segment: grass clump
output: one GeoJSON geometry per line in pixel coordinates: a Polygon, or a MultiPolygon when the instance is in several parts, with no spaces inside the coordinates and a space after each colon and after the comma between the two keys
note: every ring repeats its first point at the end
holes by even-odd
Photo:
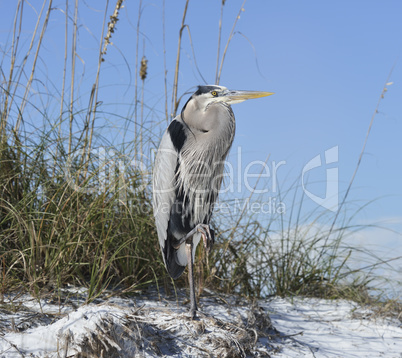
{"type": "Polygon", "coordinates": [[[69,164],[69,158],[58,151],[57,157],[48,157],[49,143],[42,142],[40,147],[34,146],[32,151],[28,148],[6,146],[1,153],[0,167],[9,169],[2,171],[0,193],[2,239],[0,243],[4,271],[2,277],[1,290],[5,292],[17,283],[27,287],[31,292],[45,288],[52,290],[67,283],[88,286],[90,299],[109,286],[135,287],[152,279],[146,269],[148,261],[158,262],[159,252],[155,246],[140,243],[156,236],[151,214],[151,205],[148,193],[140,191],[141,175],[137,170],[111,173],[117,168],[109,168],[108,178],[102,177],[108,164],[95,160],[80,167],[75,164],[69,164]],[[14,159],[18,152],[19,160],[14,159]],[[82,174],[85,168],[86,178],[82,174]]]}
{"type": "Polygon", "coordinates": [[[348,222],[343,222],[331,230],[329,225],[321,224],[330,222],[334,214],[317,213],[315,218],[303,219],[301,224],[294,222],[284,222],[278,226],[284,218],[281,214],[272,218],[270,223],[266,224],[247,215],[236,227],[225,229],[225,217],[217,217],[217,226],[224,230],[218,231],[218,240],[209,257],[209,266],[203,266],[199,268],[200,275],[204,275],[207,285],[217,288],[228,294],[235,293],[248,297],[263,298],[272,296],[291,297],[296,296],[317,297],[329,299],[348,299],[363,304],[376,304],[382,301],[390,302],[378,287],[379,283],[384,281],[375,270],[379,266],[390,264],[378,257],[369,248],[355,247],[350,239],[360,231],[367,228],[363,226],[353,225],[353,214],[348,222]],[[362,267],[362,258],[367,264],[362,267]]]}
{"type": "MultiPolygon", "coordinates": [[[[123,290],[135,290],[154,279],[155,275],[164,276],[158,246],[149,244],[155,236],[148,183],[147,168],[139,167],[132,161],[136,152],[136,141],[110,143],[110,139],[102,135],[104,113],[100,109],[98,97],[101,69],[122,4],[121,0],[116,2],[108,27],[103,26],[97,60],[97,70],[89,92],[87,107],[80,107],[81,95],[77,93],[78,66],[75,59],[80,59],[78,45],[79,31],[78,2],[70,8],[66,2],[65,15],[65,54],[61,90],[46,77],[46,63],[40,55],[46,50],[49,20],[57,15],[51,1],[43,1],[42,10],[36,14],[36,24],[32,32],[30,22],[25,21],[25,1],[16,3],[14,24],[10,32],[11,41],[3,48],[0,121],[0,292],[4,294],[14,289],[22,289],[38,295],[44,292],[58,293],[58,289],[67,284],[88,287],[88,301],[92,300],[106,288],[119,288],[123,290]],[[55,90],[61,96],[53,95],[49,87],[55,90]],[[29,42],[19,40],[31,35],[29,42]]],[[[109,11],[106,3],[104,15],[109,11]]]]}

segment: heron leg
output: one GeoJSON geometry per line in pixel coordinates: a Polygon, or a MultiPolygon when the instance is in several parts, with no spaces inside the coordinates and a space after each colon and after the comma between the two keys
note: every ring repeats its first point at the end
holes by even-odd
{"type": "Polygon", "coordinates": [[[195,292],[194,276],[193,271],[193,253],[192,255],[193,247],[193,240],[191,236],[186,242],[186,249],[188,264],[188,272],[190,291],[190,315],[192,319],[195,319],[196,317],[197,306],[195,292]]]}
{"type": "Polygon", "coordinates": [[[190,292],[190,315],[192,319],[196,318],[197,305],[196,301],[195,288],[193,268],[193,245],[194,247],[193,239],[193,235],[197,233],[201,233],[206,251],[209,253],[214,242],[214,231],[209,229],[209,225],[205,224],[199,224],[186,235],[175,243],[174,248],[178,249],[184,242],[186,246],[186,253],[187,257],[188,269],[190,292]]]}

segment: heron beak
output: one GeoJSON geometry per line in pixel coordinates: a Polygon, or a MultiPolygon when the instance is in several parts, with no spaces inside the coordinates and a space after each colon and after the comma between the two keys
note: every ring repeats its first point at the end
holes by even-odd
{"type": "Polygon", "coordinates": [[[264,97],[271,95],[275,93],[269,92],[255,91],[233,90],[228,90],[224,95],[224,97],[225,101],[231,104],[239,103],[249,99],[264,97]]]}

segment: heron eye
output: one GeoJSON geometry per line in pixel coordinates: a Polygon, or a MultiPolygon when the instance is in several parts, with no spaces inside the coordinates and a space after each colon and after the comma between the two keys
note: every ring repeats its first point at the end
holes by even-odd
{"type": "Polygon", "coordinates": [[[213,91],[211,92],[212,96],[216,97],[218,94],[216,91],[213,91]]]}

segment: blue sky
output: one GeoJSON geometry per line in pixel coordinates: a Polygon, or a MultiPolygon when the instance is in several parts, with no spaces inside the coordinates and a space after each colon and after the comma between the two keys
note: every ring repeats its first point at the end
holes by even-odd
{"type": "MultiPolygon", "coordinates": [[[[311,171],[309,189],[320,197],[325,193],[326,168],[337,168],[339,177],[339,197],[340,201],[353,173],[373,114],[387,78],[393,68],[387,92],[379,107],[363,158],[348,200],[354,210],[371,200],[378,199],[358,214],[358,223],[382,223],[402,232],[402,139],[402,4],[399,0],[379,1],[285,1],[249,0],[245,4],[227,53],[220,84],[233,89],[265,90],[275,92],[274,96],[234,105],[237,122],[237,133],[230,160],[236,168],[238,148],[242,151],[242,168],[254,160],[267,160],[272,169],[272,162],[287,162],[278,171],[278,183],[284,191],[300,178],[303,167],[313,158],[331,148],[338,146],[338,162],[311,171]]],[[[103,110],[126,116],[132,114],[138,2],[126,1],[102,67],[100,97],[103,110]]],[[[199,84],[214,83],[215,77],[220,0],[190,1],[186,21],[189,26],[195,53],[194,58],[186,29],[183,38],[179,82],[179,95],[192,90],[199,84]]],[[[145,84],[146,120],[154,125],[163,121],[164,105],[164,70],[162,1],[144,1],[140,25],[139,48],[147,56],[149,68],[145,84]]],[[[84,107],[96,72],[98,37],[102,24],[104,5],[98,1],[80,2],[80,22],[78,52],[81,58],[77,62],[78,71],[76,92],[82,94],[76,105],[84,107]]],[[[55,10],[51,17],[40,58],[43,88],[57,97],[56,88],[60,88],[64,50],[64,2],[54,1],[55,10]]],[[[185,0],[166,1],[165,34],[169,106],[179,32],[185,0]]],[[[3,52],[10,46],[9,34],[14,14],[14,3],[1,1],[0,36],[3,52]]],[[[224,9],[221,54],[243,1],[227,0],[224,9]]],[[[388,232],[379,235],[377,231],[366,236],[370,242],[386,246],[402,255],[401,236],[388,232]]],[[[26,47],[35,21],[34,12],[27,4],[23,34],[26,47]]],[[[105,114],[103,120],[110,125],[108,135],[118,140],[123,130],[114,116],[105,114]]],[[[48,109],[50,116],[56,116],[58,105],[50,103],[48,109]]],[[[316,204],[306,197],[306,207],[314,210],[316,204]]],[[[31,120],[36,122],[38,118],[32,111],[31,120]]],[[[38,11],[40,5],[32,4],[38,11]]],[[[110,4],[109,16],[114,5],[110,4]]],[[[157,135],[152,140],[159,142],[157,135]]]]}

